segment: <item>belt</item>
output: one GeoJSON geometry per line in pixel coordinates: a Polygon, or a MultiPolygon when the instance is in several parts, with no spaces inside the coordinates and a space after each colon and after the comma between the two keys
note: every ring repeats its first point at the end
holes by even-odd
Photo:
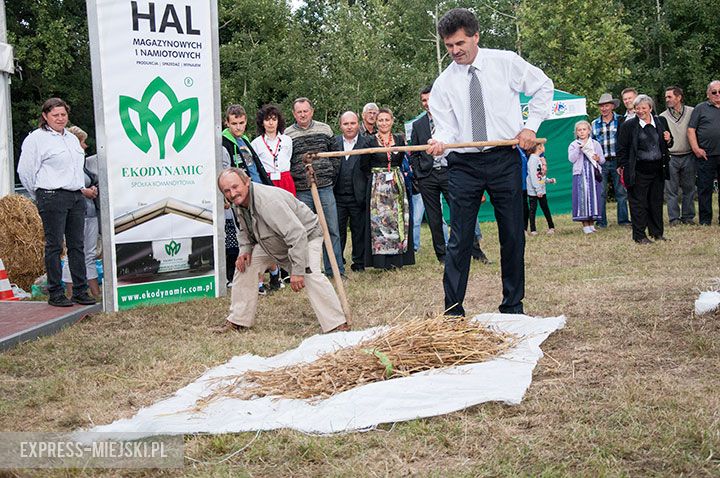
{"type": "Polygon", "coordinates": [[[59,191],[63,192],[76,193],[80,193],[80,190],[70,190],[61,188],[55,189],[54,189],[37,188],[37,191],[50,192],[54,192],[59,191]]]}
{"type": "Polygon", "coordinates": [[[436,166],[438,167],[433,167],[433,170],[438,171],[445,169],[447,169],[447,166],[436,166]]]}

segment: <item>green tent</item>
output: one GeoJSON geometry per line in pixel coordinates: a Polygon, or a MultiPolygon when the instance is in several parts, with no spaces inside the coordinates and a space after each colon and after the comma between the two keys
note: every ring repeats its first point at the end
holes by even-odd
{"type": "MultiPolygon", "coordinates": [[[[577,121],[587,118],[585,97],[578,96],[559,90],[554,90],[552,109],[548,117],[541,125],[537,133],[538,137],[547,138],[545,155],[548,163],[548,176],[557,180],[556,184],[548,184],[546,188],[550,209],[553,214],[563,214],[571,211],[572,177],[572,166],[568,160],[568,146],[574,138],[574,126],[577,121]]],[[[480,221],[494,221],[494,212],[490,201],[486,201],[480,208],[479,217],[480,221]]],[[[529,98],[521,94],[520,99],[523,116],[527,116],[529,98]]],[[[444,204],[444,212],[445,218],[449,223],[449,208],[444,204]]],[[[541,211],[538,211],[540,224],[543,220],[541,211]]]]}

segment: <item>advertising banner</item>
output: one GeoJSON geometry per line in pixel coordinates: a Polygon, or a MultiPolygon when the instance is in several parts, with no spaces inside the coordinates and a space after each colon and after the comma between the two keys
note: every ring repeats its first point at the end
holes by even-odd
{"type": "Polygon", "coordinates": [[[218,168],[216,151],[220,130],[217,97],[217,15],[215,1],[88,0],[88,9],[101,179],[102,224],[105,266],[105,309],[119,310],[142,305],[177,302],[200,297],[216,297],[218,293],[218,214],[216,175],[218,168]]]}

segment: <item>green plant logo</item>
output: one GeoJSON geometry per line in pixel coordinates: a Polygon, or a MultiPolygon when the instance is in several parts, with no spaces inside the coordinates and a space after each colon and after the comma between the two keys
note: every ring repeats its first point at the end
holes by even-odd
{"type": "Polygon", "coordinates": [[[194,97],[179,101],[174,91],[159,75],[146,88],[140,101],[128,96],[120,95],[119,100],[119,112],[122,125],[125,132],[132,143],[145,153],[151,149],[151,143],[148,129],[149,125],[154,131],[158,139],[160,160],[165,158],[165,139],[171,127],[174,127],[174,136],[172,145],[177,153],[185,148],[196,131],[199,118],[199,107],[198,98],[194,97]],[[149,105],[156,94],[162,94],[170,104],[170,108],[161,119],[150,109],[149,105]],[[185,111],[190,111],[190,120],[186,130],[182,132],[182,118],[185,111]],[[136,129],[130,117],[130,109],[138,113],[140,130],[136,129]]]}
{"type": "Polygon", "coordinates": [[[181,244],[176,242],[172,239],[171,242],[167,244],[164,245],[166,253],[170,256],[174,256],[178,254],[181,248],[181,244]]]}

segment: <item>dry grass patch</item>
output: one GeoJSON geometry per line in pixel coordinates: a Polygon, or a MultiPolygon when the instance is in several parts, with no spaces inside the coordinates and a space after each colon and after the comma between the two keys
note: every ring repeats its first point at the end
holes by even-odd
{"type": "MultiPolygon", "coordinates": [[[[665,233],[671,242],[642,247],[631,242],[629,229],[613,226],[587,238],[567,216],[559,216],[556,235],[528,237],[526,253],[526,312],[537,316],[567,315],[567,326],[544,342],[545,356],[536,369],[532,386],[521,405],[486,404],[445,416],[378,427],[378,431],[326,437],[308,436],[289,431],[186,437],[186,468],[169,472],[56,471],[55,476],[646,476],[720,476],[720,313],[695,317],[691,310],[698,291],[710,286],[709,278],[720,277],[720,227],[669,227],[665,233]]],[[[273,355],[298,345],[305,338],[320,331],[306,297],[286,289],[259,302],[257,325],[249,333],[217,336],[208,331],[227,315],[228,299],[209,300],[95,316],[55,336],[28,343],[0,355],[0,428],[4,430],[70,430],[133,415],[138,409],[170,395],[209,369],[239,354],[273,355]]],[[[357,329],[387,324],[408,307],[398,322],[443,311],[442,270],[433,255],[428,233],[425,229],[417,265],[400,271],[351,273],[347,287],[357,329]]],[[[483,248],[494,264],[473,263],[466,304],[469,314],[496,311],[501,297],[499,251],[494,224],[483,224],[483,248]]],[[[20,473],[38,476],[48,473],[20,473]]]]}

